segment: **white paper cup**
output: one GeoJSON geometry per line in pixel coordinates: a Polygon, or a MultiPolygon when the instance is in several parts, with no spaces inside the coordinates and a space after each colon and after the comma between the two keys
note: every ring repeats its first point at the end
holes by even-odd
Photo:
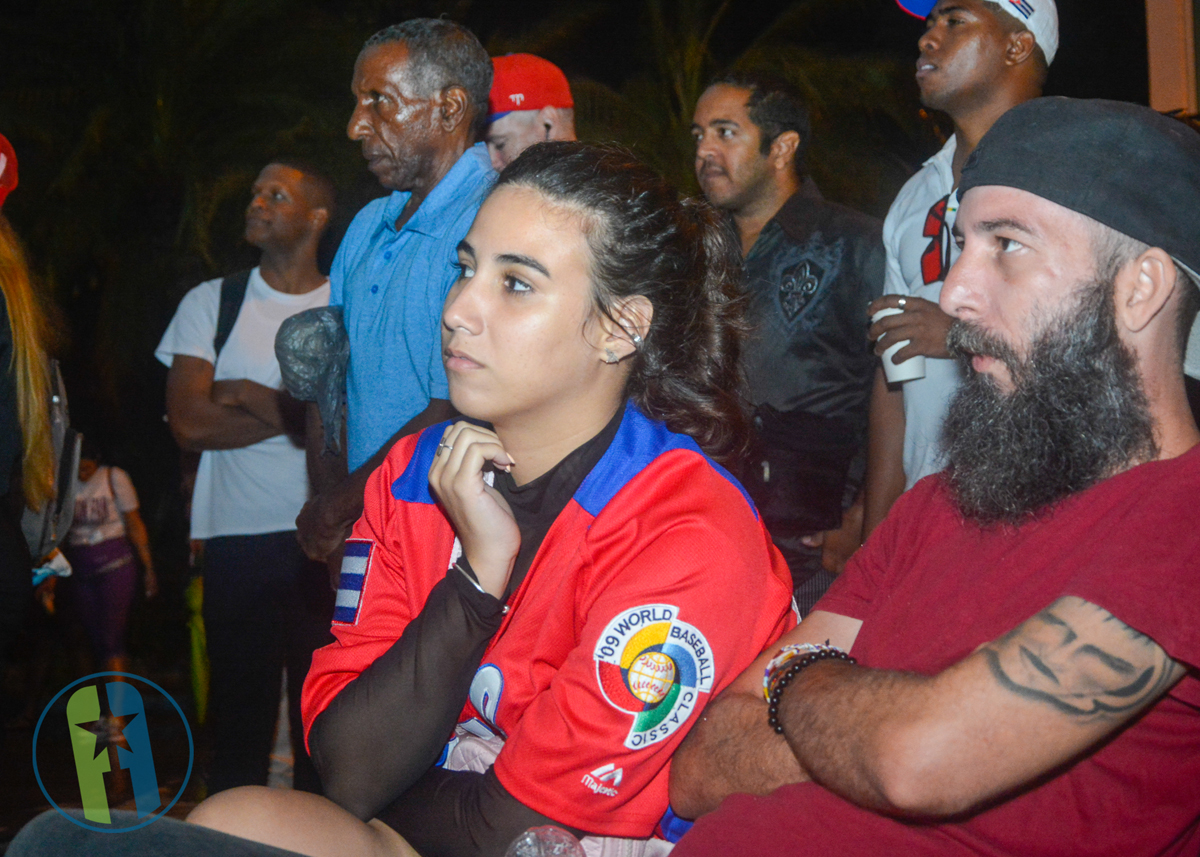
{"type": "MultiPolygon", "coordinates": [[[[925,355],[918,355],[910,358],[900,363],[894,363],[892,359],[894,354],[908,344],[911,340],[904,340],[890,345],[881,356],[886,379],[888,383],[897,383],[924,378],[926,373],[925,355]]],[[[902,313],[904,309],[892,307],[880,310],[872,316],[872,322],[876,322],[887,316],[902,313]]]]}

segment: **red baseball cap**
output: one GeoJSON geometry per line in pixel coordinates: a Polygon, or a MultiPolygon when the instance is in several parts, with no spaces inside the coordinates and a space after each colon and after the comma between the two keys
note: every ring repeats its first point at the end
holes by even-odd
{"type": "Polygon", "coordinates": [[[574,108],[573,100],[567,79],[559,68],[545,59],[529,54],[510,54],[493,58],[493,81],[489,97],[489,122],[509,112],[521,110],[536,110],[547,106],[559,108],[574,108]]]}
{"type": "Polygon", "coordinates": [[[14,149],[8,139],[0,134],[0,206],[2,206],[9,192],[17,187],[18,181],[17,161],[14,149]]]}

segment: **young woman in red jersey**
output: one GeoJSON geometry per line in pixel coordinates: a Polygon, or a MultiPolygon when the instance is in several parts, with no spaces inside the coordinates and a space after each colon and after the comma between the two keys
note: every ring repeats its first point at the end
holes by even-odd
{"type": "MultiPolygon", "coordinates": [[[[328,798],[252,787],[218,793],[192,812],[190,822],[305,854],[500,854],[527,828],[553,823],[580,836],[588,853],[657,854],[670,848],[655,832],[668,807],[669,758],[708,701],[791,623],[789,574],[741,487],[716,461],[736,454],[746,433],[738,398],[739,252],[720,215],[703,202],[680,199],[659,177],[623,150],[575,143],[533,146],[505,169],[458,250],[459,279],[446,297],[441,336],[451,400],[465,418],[400,441],[367,485],[363,515],[347,543],[333,628],[337,642],[317,652],[303,692],[307,739],[328,798]]],[[[208,854],[250,845],[205,831],[208,854]]],[[[146,836],[185,836],[157,822],[146,836]]]]}

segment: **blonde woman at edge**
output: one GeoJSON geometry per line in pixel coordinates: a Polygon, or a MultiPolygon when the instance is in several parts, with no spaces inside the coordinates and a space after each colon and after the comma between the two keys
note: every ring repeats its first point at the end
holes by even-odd
{"type": "MultiPolygon", "coordinates": [[[[29,593],[31,560],[20,525],[23,507],[37,508],[53,495],[53,456],[49,417],[45,404],[49,385],[47,358],[43,346],[44,321],[33,292],[28,265],[20,242],[0,208],[0,312],[4,316],[0,328],[0,665],[7,662],[9,646],[19,627],[29,593]]],[[[0,207],[9,191],[16,186],[16,159],[9,141],[0,135],[0,207]]]]}

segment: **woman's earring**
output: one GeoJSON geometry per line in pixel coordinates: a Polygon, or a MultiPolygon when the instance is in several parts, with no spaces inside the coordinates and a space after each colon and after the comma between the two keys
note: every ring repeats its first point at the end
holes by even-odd
{"type": "Polygon", "coordinates": [[[617,363],[619,359],[617,354],[611,348],[605,348],[605,364],[613,364],[617,363]]]}

